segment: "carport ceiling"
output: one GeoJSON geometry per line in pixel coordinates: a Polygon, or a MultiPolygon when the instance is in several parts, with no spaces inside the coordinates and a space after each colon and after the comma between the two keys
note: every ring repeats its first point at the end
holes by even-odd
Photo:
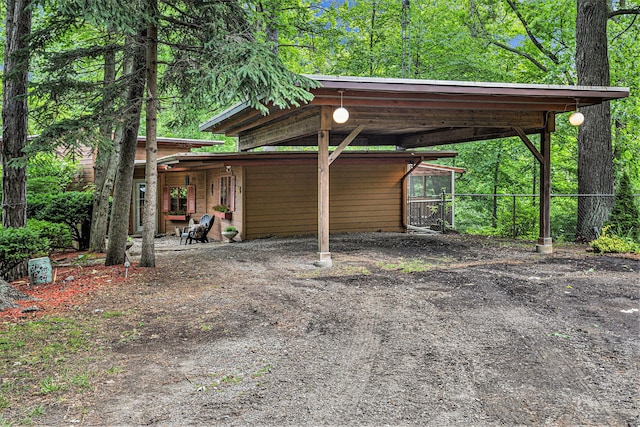
{"type": "Polygon", "coordinates": [[[546,129],[553,131],[555,114],[573,111],[578,108],[628,96],[629,88],[488,83],[329,76],[308,75],[322,86],[311,91],[315,98],[307,104],[287,109],[272,107],[266,116],[244,104],[239,104],[219,114],[200,126],[199,130],[239,137],[239,150],[244,151],[267,145],[292,146],[316,146],[320,129],[330,131],[330,145],[338,145],[359,125],[362,129],[350,146],[394,146],[406,149],[497,138],[517,135],[516,127],[528,134],[539,133],[546,129]],[[349,110],[350,116],[346,123],[338,124],[331,120],[332,111],[339,106],[341,91],[343,106],[349,110]]]}

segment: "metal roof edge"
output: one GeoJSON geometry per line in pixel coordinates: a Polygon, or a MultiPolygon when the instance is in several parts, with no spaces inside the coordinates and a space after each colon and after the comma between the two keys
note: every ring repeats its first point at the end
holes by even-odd
{"type": "Polygon", "coordinates": [[[199,131],[204,132],[209,128],[214,126],[228,119],[238,113],[249,107],[249,102],[240,102],[236,104],[211,117],[210,119],[200,125],[199,126],[199,131]]]}
{"type": "MultiPolygon", "coordinates": [[[[165,137],[157,136],[156,139],[158,143],[170,143],[190,145],[200,145],[204,146],[223,145],[226,143],[222,140],[211,140],[205,139],[205,140],[185,138],[181,138],[165,137]]],[[[136,138],[138,142],[146,141],[146,135],[140,135],[136,138]]]]}
{"type": "Polygon", "coordinates": [[[516,83],[492,82],[465,81],[447,80],[413,79],[390,78],[376,77],[367,77],[331,75],[304,74],[304,76],[322,83],[322,81],[337,82],[364,83],[372,83],[402,85],[448,86],[455,87],[473,87],[527,89],[575,90],[582,91],[629,92],[629,87],[605,86],[589,86],[567,85],[534,84],[516,83]]]}

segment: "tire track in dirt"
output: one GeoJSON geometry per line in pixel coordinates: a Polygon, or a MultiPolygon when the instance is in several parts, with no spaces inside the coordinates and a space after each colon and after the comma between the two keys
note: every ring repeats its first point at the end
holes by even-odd
{"type": "MultiPolygon", "coordinates": [[[[118,302],[144,297],[132,317],[118,319],[123,330],[139,327],[141,339],[105,349],[105,357],[117,357],[122,368],[111,384],[99,384],[82,425],[335,425],[579,425],[637,425],[639,352],[633,315],[619,312],[637,303],[638,288],[629,284],[633,274],[602,258],[592,275],[586,273],[592,261],[544,257],[532,254],[529,248],[493,248],[483,239],[479,248],[457,236],[450,245],[447,236],[427,238],[368,233],[364,238],[341,236],[334,238],[335,264],[332,270],[314,269],[315,243],[313,239],[253,242],[169,255],[166,271],[159,268],[153,290],[130,287],[118,302]],[[412,273],[384,270],[379,263],[394,265],[411,258],[431,260],[438,268],[412,273]],[[566,283],[581,285],[567,296],[566,283]]],[[[43,424],[69,424],[52,414],[43,424]]]]}

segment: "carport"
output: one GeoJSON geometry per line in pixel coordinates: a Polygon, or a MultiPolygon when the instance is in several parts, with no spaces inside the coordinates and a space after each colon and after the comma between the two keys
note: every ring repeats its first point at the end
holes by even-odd
{"type": "Polygon", "coordinates": [[[628,96],[629,88],[463,82],[336,76],[308,75],[321,85],[311,90],[315,98],[307,104],[286,109],[270,106],[268,115],[264,115],[244,103],[238,104],[218,114],[200,126],[199,130],[238,137],[239,151],[245,151],[271,146],[318,147],[318,265],[331,266],[331,256],[329,245],[329,181],[330,165],[347,146],[404,150],[516,136],[520,138],[540,164],[540,188],[539,235],[536,247],[538,252],[552,253],[550,218],[550,147],[551,135],[555,130],[556,115],[574,111],[580,108],[628,96]],[[348,112],[348,119],[343,123],[336,122],[333,117],[334,111],[343,106],[348,112]],[[539,135],[538,145],[529,139],[529,135],[539,135]]]}

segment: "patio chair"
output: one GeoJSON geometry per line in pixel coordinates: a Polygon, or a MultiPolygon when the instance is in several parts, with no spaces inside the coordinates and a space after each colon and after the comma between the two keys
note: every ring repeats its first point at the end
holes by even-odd
{"type": "Polygon", "coordinates": [[[190,231],[194,228],[195,222],[193,218],[192,217],[189,221],[189,225],[182,228],[180,236],[180,240],[179,244],[182,244],[183,238],[185,241],[185,246],[187,243],[187,239],[189,236],[190,231]]]}
{"type": "Polygon", "coordinates": [[[206,214],[201,217],[199,224],[192,229],[189,233],[187,240],[190,245],[193,241],[193,240],[204,243],[209,241],[207,236],[214,223],[215,217],[212,217],[206,214]]]}

